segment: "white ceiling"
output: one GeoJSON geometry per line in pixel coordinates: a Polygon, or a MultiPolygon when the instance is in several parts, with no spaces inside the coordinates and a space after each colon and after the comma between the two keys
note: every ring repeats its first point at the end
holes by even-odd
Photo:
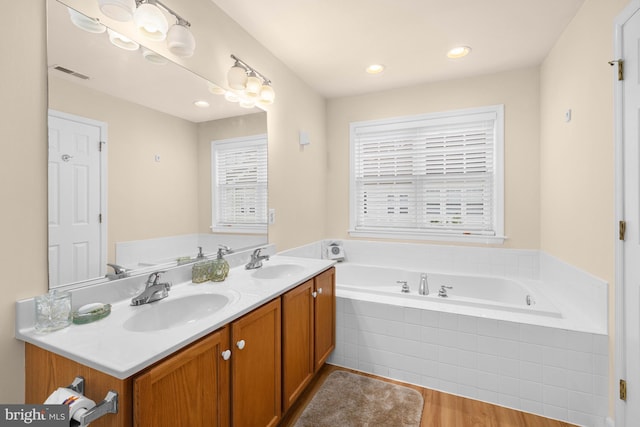
{"type": "Polygon", "coordinates": [[[542,62],[560,35],[582,5],[585,0],[272,0],[265,2],[250,0],[211,0],[216,4],[308,84],[328,98],[377,91],[448,79],[452,79],[538,65],[542,62]],[[466,45],[472,48],[471,55],[459,60],[451,60],[446,57],[447,50],[457,45],[466,45]],[[364,72],[365,67],[373,63],[383,63],[387,68],[381,75],[369,75],[364,72]]]}

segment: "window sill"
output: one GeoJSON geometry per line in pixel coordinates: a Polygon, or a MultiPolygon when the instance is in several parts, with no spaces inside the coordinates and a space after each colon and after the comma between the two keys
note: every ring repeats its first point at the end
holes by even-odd
{"type": "Polygon", "coordinates": [[[229,226],[225,227],[215,226],[210,226],[211,231],[216,233],[239,234],[247,234],[262,235],[266,235],[268,231],[268,227],[233,227],[229,226]]]}
{"type": "Polygon", "coordinates": [[[475,243],[498,245],[504,243],[506,236],[471,235],[463,235],[439,233],[422,233],[418,232],[406,233],[394,231],[364,231],[348,230],[349,235],[353,237],[360,237],[371,238],[415,240],[452,242],[475,243]]]}

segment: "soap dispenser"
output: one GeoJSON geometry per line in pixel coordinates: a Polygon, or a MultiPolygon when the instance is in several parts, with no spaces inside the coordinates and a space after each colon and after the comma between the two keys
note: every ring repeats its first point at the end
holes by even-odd
{"type": "Polygon", "coordinates": [[[212,264],[210,280],[216,282],[220,282],[225,280],[228,274],[229,270],[229,266],[228,262],[224,258],[224,254],[231,252],[230,248],[222,246],[218,249],[217,258],[212,261],[212,264]]]}
{"type": "Polygon", "coordinates": [[[192,268],[192,283],[202,283],[208,280],[211,273],[211,269],[213,261],[207,260],[202,251],[202,247],[199,247],[199,252],[196,258],[199,261],[194,264],[192,268]]]}

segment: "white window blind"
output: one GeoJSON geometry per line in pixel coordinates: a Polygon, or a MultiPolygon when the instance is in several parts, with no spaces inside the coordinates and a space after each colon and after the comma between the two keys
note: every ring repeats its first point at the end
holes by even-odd
{"type": "Polygon", "coordinates": [[[354,123],[351,127],[352,160],[351,215],[351,233],[362,232],[408,234],[418,237],[430,234],[468,236],[494,236],[501,235],[502,165],[501,159],[502,143],[502,106],[380,121],[354,123]]]}
{"type": "Polygon", "coordinates": [[[222,231],[245,232],[266,232],[267,228],[267,142],[266,135],[259,135],[250,137],[216,141],[212,141],[212,198],[213,230],[222,231]]]}

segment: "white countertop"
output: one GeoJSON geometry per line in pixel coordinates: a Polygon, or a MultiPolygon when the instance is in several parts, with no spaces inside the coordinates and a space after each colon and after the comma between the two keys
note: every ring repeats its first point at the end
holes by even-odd
{"type": "MultiPolygon", "coordinates": [[[[174,283],[166,299],[135,307],[130,305],[130,298],[113,301],[111,314],[106,318],[84,325],[73,324],[63,329],[48,333],[38,333],[34,327],[34,298],[18,301],[16,305],[16,338],[35,345],[120,379],[125,379],[202,337],[214,331],[331,267],[335,263],[329,260],[289,257],[276,255],[264,263],[265,267],[281,264],[299,264],[302,269],[276,279],[257,279],[253,276],[256,270],[245,270],[243,266],[232,268],[225,282],[209,282],[195,284],[190,281],[174,283]],[[233,301],[220,310],[193,322],[167,329],[143,332],[130,331],[122,327],[125,321],[144,310],[151,310],[171,300],[190,295],[216,292],[227,296],[233,301]]],[[[139,277],[140,282],[144,283],[144,277],[139,277]]],[[[112,286],[110,282],[100,286],[112,286]]],[[[79,306],[74,302],[74,310],[79,306]]]]}

